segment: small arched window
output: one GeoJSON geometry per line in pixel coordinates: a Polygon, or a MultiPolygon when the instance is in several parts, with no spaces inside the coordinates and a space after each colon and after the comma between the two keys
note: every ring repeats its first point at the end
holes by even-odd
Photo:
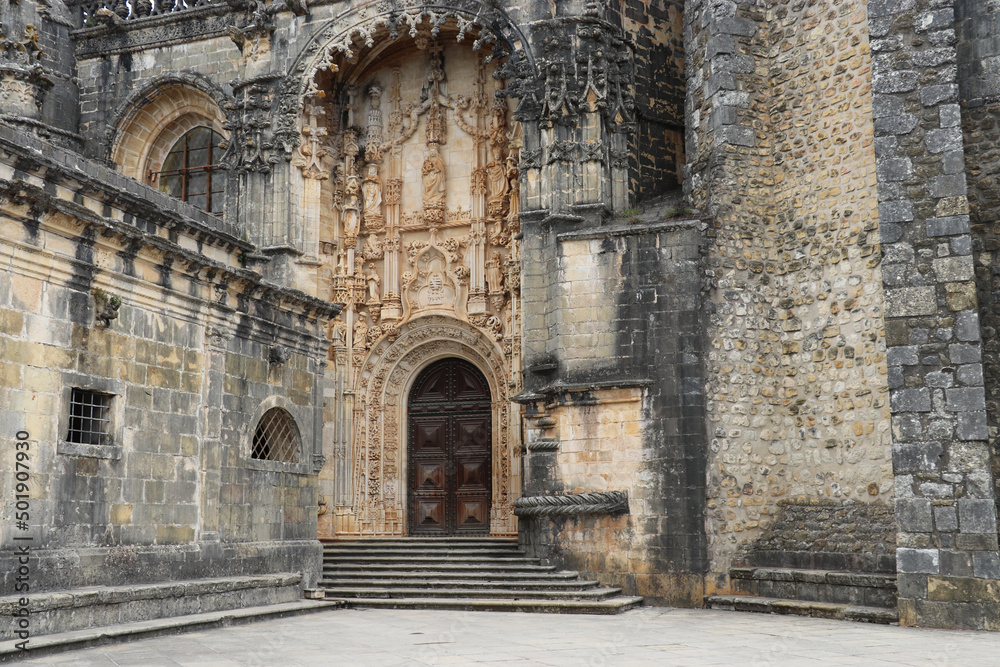
{"type": "Polygon", "coordinates": [[[211,213],[221,213],[223,208],[226,174],[220,165],[224,150],[224,136],[206,127],[196,127],[183,135],[174,145],[166,157],[158,175],[160,190],[211,213]]]}
{"type": "Polygon", "coordinates": [[[251,458],[258,459],[285,462],[296,462],[299,447],[300,435],[294,420],[289,412],[281,408],[272,408],[265,412],[258,423],[252,442],[251,458]]]}

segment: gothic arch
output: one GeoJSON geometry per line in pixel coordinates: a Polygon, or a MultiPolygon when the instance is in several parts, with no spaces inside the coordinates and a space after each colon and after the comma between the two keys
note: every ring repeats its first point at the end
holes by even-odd
{"type": "Polygon", "coordinates": [[[487,0],[459,0],[426,2],[416,6],[400,0],[372,0],[351,7],[329,21],[325,27],[319,29],[299,54],[281,91],[276,124],[277,134],[287,139],[298,138],[301,118],[309,99],[317,93],[316,78],[320,71],[337,71],[339,61],[355,62],[361,49],[376,49],[376,35],[381,31],[390,43],[407,33],[413,39],[422,30],[429,30],[432,37],[437,37],[442,26],[452,19],[458,30],[457,38],[460,42],[475,33],[472,49],[478,51],[488,46],[491,50],[490,60],[508,58],[507,67],[508,90],[513,97],[519,98],[534,91],[538,71],[527,38],[505,12],[487,0]]]}
{"type": "Polygon", "coordinates": [[[406,421],[407,400],[414,381],[423,369],[441,358],[456,357],[472,363],[484,374],[490,387],[493,410],[493,505],[491,521],[491,534],[509,534],[512,530],[511,500],[516,492],[511,472],[515,453],[511,437],[510,404],[503,352],[496,342],[472,325],[450,317],[432,315],[412,320],[401,327],[399,336],[393,342],[385,341],[370,351],[363,366],[361,388],[357,400],[354,441],[357,447],[353,457],[353,475],[356,485],[355,506],[362,521],[372,521],[375,534],[405,534],[405,474],[407,462],[406,421]]]}
{"type": "Polygon", "coordinates": [[[148,172],[157,167],[178,138],[194,127],[207,126],[226,137],[230,134],[225,110],[232,100],[222,89],[201,76],[180,73],[158,76],[141,90],[133,92],[115,111],[105,137],[107,159],[124,174],[142,182],[149,183],[148,172]]]}

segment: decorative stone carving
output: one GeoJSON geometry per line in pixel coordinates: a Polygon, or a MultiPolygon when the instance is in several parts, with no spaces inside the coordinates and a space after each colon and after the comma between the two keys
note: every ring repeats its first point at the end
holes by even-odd
{"type": "Polygon", "coordinates": [[[369,271],[366,275],[366,279],[368,287],[368,305],[381,304],[381,298],[379,292],[379,288],[381,281],[381,279],[375,269],[375,264],[373,262],[369,266],[369,271]]]}
{"type": "Polygon", "coordinates": [[[442,224],[444,220],[446,185],[445,164],[437,144],[430,144],[421,171],[423,179],[423,198],[424,220],[426,224],[442,224]]]}
{"type": "MultiPolygon", "coordinates": [[[[353,415],[337,446],[353,453],[349,484],[355,496],[350,506],[335,509],[352,530],[362,533],[405,534],[405,477],[406,403],[404,390],[425,359],[452,353],[474,361],[486,374],[495,393],[493,523],[497,534],[512,534],[515,528],[511,505],[513,452],[508,441],[520,434],[508,424],[514,409],[506,399],[509,379],[519,375],[520,354],[503,351],[516,345],[510,335],[520,324],[511,314],[512,295],[506,257],[515,256],[515,241],[510,240],[512,180],[516,183],[521,144],[515,141],[506,97],[494,97],[497,68],[486,58],[453,44],[435,46],[432,34],[422,29],[416,34],[427,38],[426,50],[396,57],[383,65],[355,65],[350,80],[326,77],[313,94],[330,108],[328,129],[335,118],[344,125],[330,141],[331,152],[340,143],[337,168],[331,171],[343,184],[327,186],[342,202],[331,216],[340,253],[331,283],[334,298],[345,304],[343,353],[332,352],[339,384],[352,394],[353,415]],[[380,94],[369,83],[374,81],[386,84],[386,124],[382,124],[380,94]],[[472,303],[478,310],[469,318],[472,303]]],[[[340,58],[329,58],[330,72],[340,58]]]]}
{"type": "Polygon", "coordinates": [[[368,162],[378,162],[382,160],[384,148],[383,141],[382,113],[380,109],[382,90],[378,85],[371,85],[368,90],[370,102],[366,135],[365,158],[368,162]]]}
{"type": "MultiPolygon", "coordinates": [[[[627,514],[629,510],[627,492],[623,491],[612,491],[552,496],[538,496],[517,498],[514,502],[514,513],[520,517],[579,516],[583,515],[604,514],[612,515],[627,514]]],[[[545,449],[541,447],[532,447],[536,451],[545,449]]]]}
{"type": "Polygon", "coordinates": [[[367,172],[363,182],[362,189],[364,201],[364,227],[369,230],[380,230],[384,228],[384,219],[382,213],[382,183],[378,173],[378,166],[370,163],[367,168],[367,172]]]}
{"type": "Polygon", "coordinates": [[[363,258],[366,260],[373,260],[382,259],[384,255],[384,243],[376,234],[372,233],[367,236],[366,242],[363,251],[363,258]]]}
{"type": "Polygon", "coordinates": [[[487,283],[491,292],[500,292],[502,289],[503,275],[501,253],[495,250],[492,254],[491,259],[486,262],[487,283]]]}
{"type": "Polygon", "coordinates": [[[329,178],[331,166],[329,158],[330,152],[325,145],[328,135],[328,129],[324,124],[326,120],[326,114],[324,109],[315,105],[310,105],[308,109],[308,123],[302,127],[301,134],[302,135],[298,150],[299,156],[293,163],[302,169],[303,177],[307,179],[324,180],[329,178]]]}
{"type": "Polygon", "coordinates": [[[504,163],[498,160],[494,160],[488,164],[487,169],[489,187],[488,214],[491,217],[497,218],[501,217],[506,213],[508,202],[509,183],[504,163]]]}
{"type": "Polygon", "coordinates": [[[360,230],[361,212],[360,208],[361,206],[359,199],[361,189],[357,175],[348,178],[345,190],[344,205],[344,231],[345,235],[349,240],[353,238],[354,244],[347,247],[356,247],[356,238],[360,230]]]}

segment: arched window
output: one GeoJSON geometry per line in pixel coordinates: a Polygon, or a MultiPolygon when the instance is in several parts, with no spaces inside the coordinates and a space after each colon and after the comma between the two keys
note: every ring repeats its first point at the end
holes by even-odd
{"type": "Polygon", "coordinates": [[[208,127],[196,127],[183,135],[168,153],[158,174],[160,190],[200,208],[212,213],[221,213],[223,207],[226,173],[219,164],[224,151],[224,137],[208,127]]]}
{"type": "Polygon", "coordinates": [[[291,414],[282,408],[272,408],[265,412],[258,423],[252,442],[251,458],[284,462],[296,462],[300,438],[299,431],[291,414]]]}

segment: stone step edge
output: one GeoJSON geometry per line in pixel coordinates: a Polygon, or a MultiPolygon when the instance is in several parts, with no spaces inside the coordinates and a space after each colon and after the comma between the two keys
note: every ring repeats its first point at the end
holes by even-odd
{"type": "MultiPolygon", "coordinates": [[[[99,605],[121,604],[134,601],[222,593],[255,588],[274,588],[299,585],[303,576],[298,573],[274,573],[276,574],[254,575],[175,581],[164,583],[139,584],[120,586],[93,586],[31,594],[31,613],[36,614],[59,609],[99,605]]],[[[18,596],[0,597],[0,615],[9,615],[19,607],[18,596]]]]}
{"type": "Polygon", "coordinates": [[[445,572],[449,571],[462,572],[518,572],[544,574],[558,571],[555,566],[532,565],[520,565],[515,564],[507,565],[496,563],[485,563],[466,565],[459,563],[425,563],[405,562],[383,563],[379,562],[365,563],[353,561],[344,563],[323,564],[323,572],[337,571],[339,569],[363,569],[375,572],[390,571],[404,565],[408,571],[445,572]]]}
{"type": "Polygon", "coordinates": [[[54,634],[30,638],[27,653],[15,647],[19,640],[0,642],[0,662],[5,662],[94,646],[190,631],[208,629],[345,607],[346,603],[339,600],[302,600],[293,602],[163,618],[54,634]]]}
{"type": "Polygon", "coordinates": [[[643,597],[623,596],[599,601],[568,601],[481,599],[464,599],[458,600],[432,597],[424,598],[391,599],[379,598],[331,598],[345,602],[352,608],[376,608],[475,611],[502,611],[540,613],[616,614],[626,611],[642,604],[643,597]]]}
{"type": "Polygon", "coordinates": [[[557,580],[563,581],[576,579],[580,574],[576,571],[528,572],[507,571],[499,572],[487,570],[479,571],[474,570],[466,571],[445,570],[437,571],[346,569],[333,569],[323,569],[320,578],[353,577],[375,577],[404,579],[408,578],[437,579],[444,577],[467,579],[480,579],[505,580],[518,579],[530,581],[557,580]]]}
{"type": "Polygon", "coordinates": [[[391,598],[397,597],[402,598],[427,597],[480,598],[485,599],[489,598],[538,600],[550,599],[554,601],[560,599],[576,600],[598,599],[602,600],[622,594],[622,588],[594,588],[585,590],[555,591],[546,589],[529,591],[492,588],[470,589],[437,588],[431,589],[370,586],[366,587],[339,586],[324,589],[325,595],[324,599],[391,598]]]}
{"type": "Polygon", "coordinates": [[[845,604],[737,595],[712,595],[705,598],[705,608],[768,613],[800,615],[838,620],[849,620],[889,624],[898,623],[898,610],[892,609],[845,604]]]}
{"type": "Polygon", "coordinates": [[[791,568],[751,567],[734,567],[729,570],[730,577],[734,579],[758,581],[780,581],[802,583],[809,583],[876,588],[896,588],[896,576],[891,574],[791,568]]]}
{"type": "Polygon", "coordinates": [[[322,559],[324,564],[348,564],[352,563],[365,564],[369,563],[400,564],[455,564],[464,565],[495,564],[499,566],[541,566],[539,559],[522,556],[499,557],[495,556],[471,556],[467,557],[447,555],[421,555],[405,554],[397,555],[377,554],[338,555],[334,556],[326,555],[322,559]]]}
{"type": "Polygon", "coordinates": [[[551,590],[568,591],[589,589],[599,587],[599,582],[595,580],[570,579],[564,580],[534,580],[524,581],[467,579],[463,580],[449,579],[426,580],[422,579],[415,581],[408,579],[388,579],[375,577],[353,579],[321,579],[316,586],[321,589],[359,587],[387,587],[420,588],[426,590],[436,590],[443,587],[448,588],[474,589],[492,586],[512,590],[532,591],[537,590],[551,590]]]}
{"type": "Polygon", "coordinates": [[[369,546],[373,545],[384,546],[399,546],[403,547],[425,545],[436,547],[451,545],[462,548],[476,545],[479,549],[484,546],[496,547],[517,546],[519,543],[516,537],[509,538],[501,537],[373,537],[364,539],[339,540],[322,538],[318,541],[325,547],[330,546],[369,546]]]}

